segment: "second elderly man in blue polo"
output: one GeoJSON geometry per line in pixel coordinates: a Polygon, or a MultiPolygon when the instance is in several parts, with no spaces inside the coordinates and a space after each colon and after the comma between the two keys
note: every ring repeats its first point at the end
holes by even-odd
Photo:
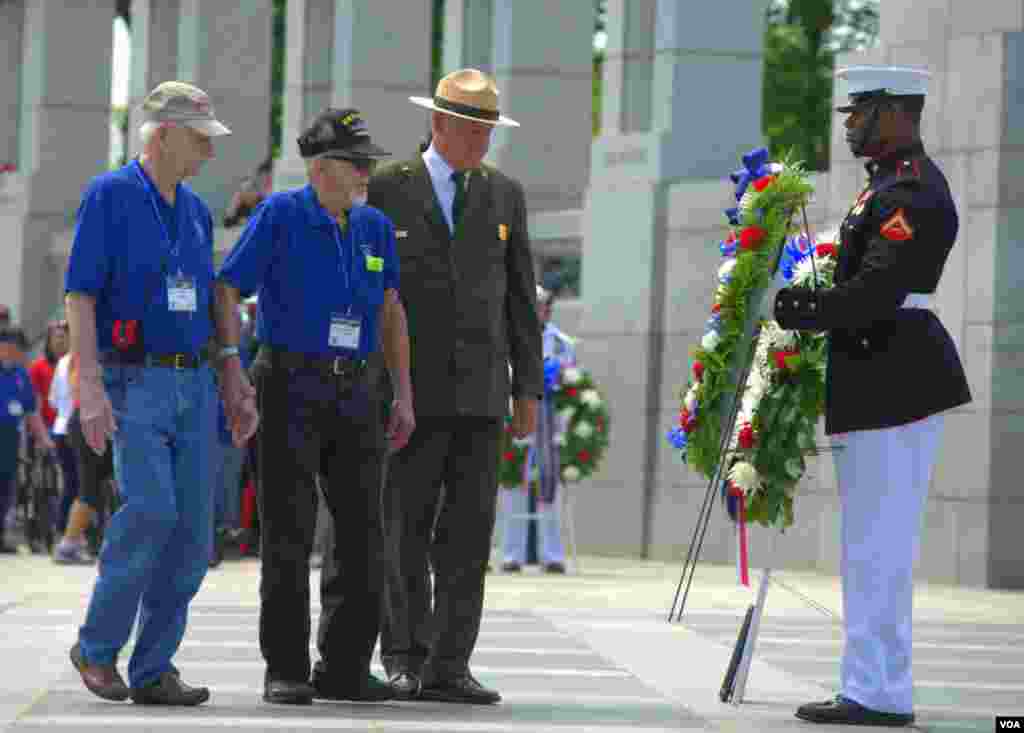
{"type": "MultiPolygon", "coordinates": [[[[388,154],[372,143],[359,111],[327,109],[297,141],[310,179],[307,187],[273,194],[256,210],[218,276],[217,299],[218,312],[233,313],[240,298],[258,293],[258,338],[261,345],[252,368],[262,422],[258,456],[259,508],[262,525],[260,643],[266,665],[264,699],[275,704],[309,704],[313,698],[364,701],[388,700],[394,696],[391,686],[370,675],[370,662],[379,629],[383,572],[377,565],[382,552],[380,495],[386,436],[397,450],[406,443],[414,427],[405,312],[398,298],[399,276],[392,223],[380,211],[365,205],[368,178],[377,158],[388,154]],[[336,529],[335,559],[345,573],[325,579],[324,592],[344,599],[340,605],[324,610],[319,635],[320,660],[310,685],[310,597],[308,580],[316,514],[316,474],[321,473],[325,498],[336,529]],[[380,348],[395,388],[386,435],[375,372],[380,348]]],[[[237,357],[226,361],[225,410],[232,415],[236,397],[243,399],[248,383],[237,357]]],[[[238,345],[238,333],[221,334],[221,343],[238,345]]]]}

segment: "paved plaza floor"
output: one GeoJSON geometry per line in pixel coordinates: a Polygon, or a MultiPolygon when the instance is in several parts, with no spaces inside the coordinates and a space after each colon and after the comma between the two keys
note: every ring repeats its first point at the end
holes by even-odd
{"type": "MultiPolygon", "coordinates": [[[[505,702],[492,708],[419,702],[372,704],[319,703],[301,708],[270,706],[260,700],[263,670],[257,642],[259,560],[228,562],[211,572],[192,608],[188,633],[176,661],[188,682],[212,687],[212,701],[193,709],[158,709],[100,701],[85,690],[66,658],[90,592],[94,568],[58,567],[42,556],[0,557],[0,731],[157,731],[171,733],[223,727],[242,732],[310,730],[481,733],[663,733],[669,731],[810,731],[816,728],[792,717],[797,704],[833,695],[842,635],[835,622],[783,590],[772,588],[744,705],[720,704],[718,692],[742,615],[753,593],[736,585],[733,567],[699,566],[683,622],[665,622],[680,570],[676,564],[582,557],[578,573],[557,577],[532,571],[489,577],[485,617],[472,668],[479,679],[502,692],[505,702]]],[[[914,659],[918,731],[992,731],[996,714],[1024,714],[1024,594],[925,586],[917,592],[914,659]]],[[[784,581],[834,611],[840,608],[838,580],[831,576],[785,572],[784,581]]]]}

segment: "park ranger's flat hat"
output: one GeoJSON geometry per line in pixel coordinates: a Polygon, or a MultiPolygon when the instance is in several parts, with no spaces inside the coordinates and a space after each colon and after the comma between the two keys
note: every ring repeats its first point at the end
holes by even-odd
{"type": "Polygon", "coordinates": [[[150,92],[140,106],[144,121],[163,123],[183,124],[209,137],[231,134],[231,130],[217,119],[208,95],[202,90],[190,84],[179,81],[168,81],[160,84],[150,92]]]}
{"type": "Polygon", "coordinates": [[[433,98],[413,96],[409,97],[410,101],[419,106],[446,114],[495,126],[505,126],[518,127],[519,123],[500,114],[498,103],[499,94],[493,79],[483,72],[470,68],[452,72],[441,79],[436,88],[433,98]]]}
{"type": "Polygon", "coordinates": [[[840,112],[846,113],[853,111],[865,103],[882,98],[925,96],[927,92],[928,81],[931,75],[928,71],[916,68],[891,66],[856,66],[840,69],[836,74],[836,78],[846,82],[849,104],[836,108],[840,112]]]}

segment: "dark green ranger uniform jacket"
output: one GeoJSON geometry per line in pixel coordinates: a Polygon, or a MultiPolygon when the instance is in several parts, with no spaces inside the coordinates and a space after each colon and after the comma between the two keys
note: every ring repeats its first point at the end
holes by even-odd
{"type": "Polygon", "coordinates": [[[507,415],[509,395],[539,398],[543,391],[541,330],[536,309],[536,288],[528,234],[526,208],[521,184],[488,166],[473,171],[468,178],[466,199],[456,235],[452,237],[436,197],[426,164],[419,157],[380,169],[370,180],[369,203],[384,212],[394,223],[401,278],[400,295],[407,314],[410,341],[414,410],[417,417],[469,416],[500,417],[507,415]]]}

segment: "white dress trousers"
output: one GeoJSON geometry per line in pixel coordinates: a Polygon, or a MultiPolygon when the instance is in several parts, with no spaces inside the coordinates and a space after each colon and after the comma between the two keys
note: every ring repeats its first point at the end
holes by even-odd
{"type": "Polygon", "coordinates": [[[913,708],[912,645],[913,567],[919,551],[922,516],[943,425],[943,415],[937,415],[894,428],[852,432],[832,437],[832,445],[842,447],[834,453],[841,504],[841,564],[844,622],[846,635],[841,666],[841,695],[874,710],[895,713],[911,713],[913,708]]]}

